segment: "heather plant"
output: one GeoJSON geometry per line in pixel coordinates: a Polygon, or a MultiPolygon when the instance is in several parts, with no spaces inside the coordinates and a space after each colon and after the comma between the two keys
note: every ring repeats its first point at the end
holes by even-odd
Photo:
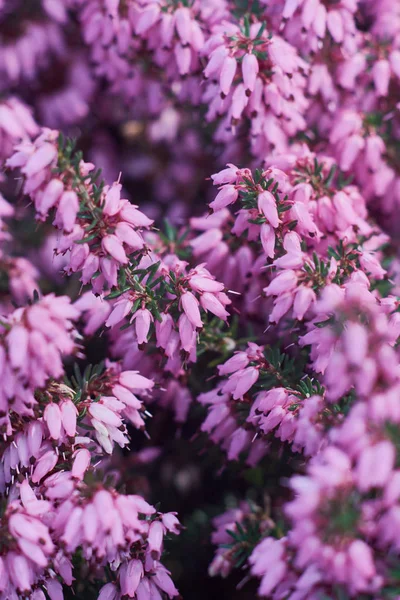
{"type": "Polygon", "coordinates": [[[387,600],[400,597],[400,297],[399,215],[400,205],[400,6],[397,0],[87,0],[0,0],[0,161],[0,600],[152,600],[216,598],[288,600],[387,600]]]}

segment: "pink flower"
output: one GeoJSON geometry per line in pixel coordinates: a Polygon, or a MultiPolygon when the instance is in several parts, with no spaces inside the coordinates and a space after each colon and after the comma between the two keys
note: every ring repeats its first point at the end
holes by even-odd
{"type": "Polygon", "coordinates": [[[210,207],[215,211],[220,210],[233,203],[237,200],[238,196],[238,191],[234,185],[224,185],[220,190],[215,199],[210,203],[210,207]]]}
{"type": "Polygon", "coordinates": [[[46,406],[44,413],[44,420],[47,425],[52,439],[58,440],[60,436],[62,423],[60,410],[57,404],[51,403],[46,406]]]}
{"type": "Polygon", "coordinates": [[[226,169],[224,169],[218,173],[211,176],[214,185],[232,184],[236,182],[238,176],[239,170],[236,166],[232,164],[228,164],[226,169]]]}
{"type": "Polygon", "coordinates": [[[39,173],[43,169],[48,166],[53,162],[57,155],[57,151],[56,147],[52,144],[48,143],[44,143],[28,160],[26,164],[22,170],[26,176],[31,177],[39,173]]]}
{"type": "Polygon", "coordinates": [[[390,66],[388,60],[382,59],[375,62],[372,69],[372,73],[375,86],[378,96],[387,96],[390,78],[390,66]]]}
{"type": "Polygon", "coordinates": [[[259,372],[256,368],[252,367],[248,367],[237,371],[232,377],[231,375],[232,383],[235,383],[232,393],[234,399],[238,399],[243,397],[259,378],[259,372]]]}
{"type": "Polygon", "coordinates": [[[280,222],[279,218],[275,198],[269,191],[265,191],[258,195],[258,206],[259,210],[268,220],[272,227],[277,228],[280,222]]]}
{"type": "Polygon", "coordinates": [[[221,283],[210,278],[197,275],[193,275],[189,280],[189,284],[192,289],[197,292],[203,292],[214,293],[222,291],[224,288],[224,284],[221,283]]]}
{"type": "Polygon", "coordinates": [[[191,292],[184,292],[181,297],[181,301],[182,307],[187,317],[192,324],[196,328],[202,328],[203,324],[201,318],[199,308],[199,302],[191,292]]]}
{"type": "Polygon", "coordinates": [[[119,379],[121,385],[135,392],[135,391],[148,390],[154,388],[154,382],[145,377],[141,375],[136,371],[125,371],[120,374],[119,379]]]}
{"type": "Polygon", "coordinates": [[[126,255],[122,244],[119,240],[115,235],[110,234],[105,236],[102,241],[102,246],[105,252],[111,256],[114,260],[121,264],[128,264],[128,259],[126,255]]]}
{"type": "Polygon", "coordinates": [[[235,58],[231,56],[226,56],[223,61],[220,74],[220,80],[219,78],[221,92],[225,97],[229,94],[232,83],[236,73],[237,67],[237,63],[235,58]]]}
{"type": "Polygon", "coordinates": [[[135,320],[135,328],[138,344],[142,344],[147,343],[150,326],[154,319],[152,315],[148,309],[139,309],[133,314],[132,320],[135,320]]]}
{"type": "Polygon", "coordinates": [[[351,561],[351,568],[355,571],[354,575],[355,577],[359,574],[366,579],[370,579],[375,576],[376,570],[371,549],[366,543],[361,540],[354,540],[350,546],[349,550],[349,554],[351,561]]]}
{"type": "Polygon", "coordinates": [[[122,321],[130,312],[133,306],[133,301],[128,298],[122,298],[116,302],[112,311],[108,317],[105,323],[106,327],[113,327],[122,321]]]}
{"type": "Polygon", "coordinates": [[[261,226],[260,238],[263,248],[266,254],[270,258],[274,258],[275,254],[275,244],[276,240],[274,231],[272,226],[266,223],[261,226]]]}
{"type": "Polygon", "coordinates": [[[186,352],[190,353],[196,346],[196,330],[191,322],[186,315],[187,314],[182,314],[179,319],[178,325],[179,329],[179,335],[182,347],[186,352]]]}
{"type": "Polygon", "coordinates": [[[384,441],[365,449],[362,453],[357,465],[357,470],[356,475],[359,488],[363,491],[376,487],[382,487],[387,483],[394,467],[395,455],[395,450],[393,444],[388,441],[384,441]]]}
{"type": "Polygon", "coordinates": [[[253,54],[246,53],[243,58],[242,65],[242,75],[245,88],[248,94],[254,91],[255,82],[258,74],[259,68],[257,57],[253,54]]]}
{"type": "Polygon", "coordinates": [[[303,286],[299,286],[297,291],[295,297],[293,305],[293,312],[295,317],[300,320],[303,320],[305,314],[310,307],[316,299],[316,295],[314,291],[310,288],[303,286]]]}
{"type": "Polygon", "coordinates": [[[208,292],[206,292],[201,295],[200,299],[200,303],[203,309],[212,313],[216,316],[225,321],[228,318],[229,314],[225,309],[223,304],[216,297],[216,296],[208,292]]]}
{"type": "Polygon", "coordinates": [[[79,449],[74,455],[74,460],[71,472],[73,477],[79,480],[82,480],[84,475],[89,467],[91,459],[91,453],[86,449],[79,449]]]}
{"type": "Polygon", "coordinates": [[[151,554],[153,558],[159,558],[161,554],[162,543],[164,534],[164,531],[162,523],[158,521],[154,521],[149,527],[148,542],[151,554]]]}
{"type": "Polygon", "coordinates": [[[142,561],[135,559],[128,562],[129,563],[124,563],[120,570],[120,583],[121,593],[131,598],[135,597],[135,593],[137,589],[141,579],[143,577],[144,571],[142,561]]]}

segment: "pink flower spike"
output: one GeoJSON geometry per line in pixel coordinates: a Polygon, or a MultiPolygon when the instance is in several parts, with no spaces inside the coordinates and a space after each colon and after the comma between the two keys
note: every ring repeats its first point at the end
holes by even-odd
{"type": "Polygon", "coordinates": [[[57,454],[52,450],[48,450],[37,462],[34,471],[32,475],[32,483],[38,483],[50,472],[51,472],[58,462],[58,458],[57,454]]]}

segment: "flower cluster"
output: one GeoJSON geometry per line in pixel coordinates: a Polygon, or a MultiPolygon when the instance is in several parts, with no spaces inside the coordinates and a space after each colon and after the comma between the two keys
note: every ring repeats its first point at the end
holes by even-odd
{"type": "MultiPolygon", "coordinates": [[[[209,313],[224,321],[229,317],[226,308],[231,302],[225,291],[225,287],[201,264],[192,268],[167,246],[161,236],[149,231],[152,221],[126,199],[121,199],[121,183],[114,183],[111,187],[98,182],[96,173],[92,175],[93,165],[82,161],[80,153],[74,153],[71,144],[64,145],[57,132],[45,129],[34,142],[24,142],[17,146],[17,151],[7,161],[8,167],[19,168],[24,177],[24,190],[33,200],[38,220],[45,220],[51,211],[54,216],[53,224],[63,232],[54,251],[60,254],[68,253],[67,273],[81,272],[80,280],[84,284],[91,283],[95,294],[101,294],[105,287],[111,290],[106,299],[113,301],[112,310],[104,314],[105,327],[121,326],[127,318],[134,329],[135,340],[139,346],[146,344],[152,333],[156,344],[167,358],[166,369],[175,372],[181,366],[181,352],[193,363],[196,359],[197,332],[203,329],[205,322],[204,313],[209,313]]],[[[82,310],[87,310],[83,301],[82,310]]]]}
{"type": "Polygon", "coordinates": [[[2,384],[0,389],[2,426],[8,434],[10,423],[10,412],[14,410],[19,416],[32,415],[36,402],[34,393],[37,388],[45,388],[50,378],[60,379],[64,373],[62,361],[64,356],[72,355],[77,349],[77,333],[72,322],[79,317],[79,311],[71,305],[69,297],[56,297],[51,293],[29,307],[17,309],[1,321],[1,362],[2,384]]]}

